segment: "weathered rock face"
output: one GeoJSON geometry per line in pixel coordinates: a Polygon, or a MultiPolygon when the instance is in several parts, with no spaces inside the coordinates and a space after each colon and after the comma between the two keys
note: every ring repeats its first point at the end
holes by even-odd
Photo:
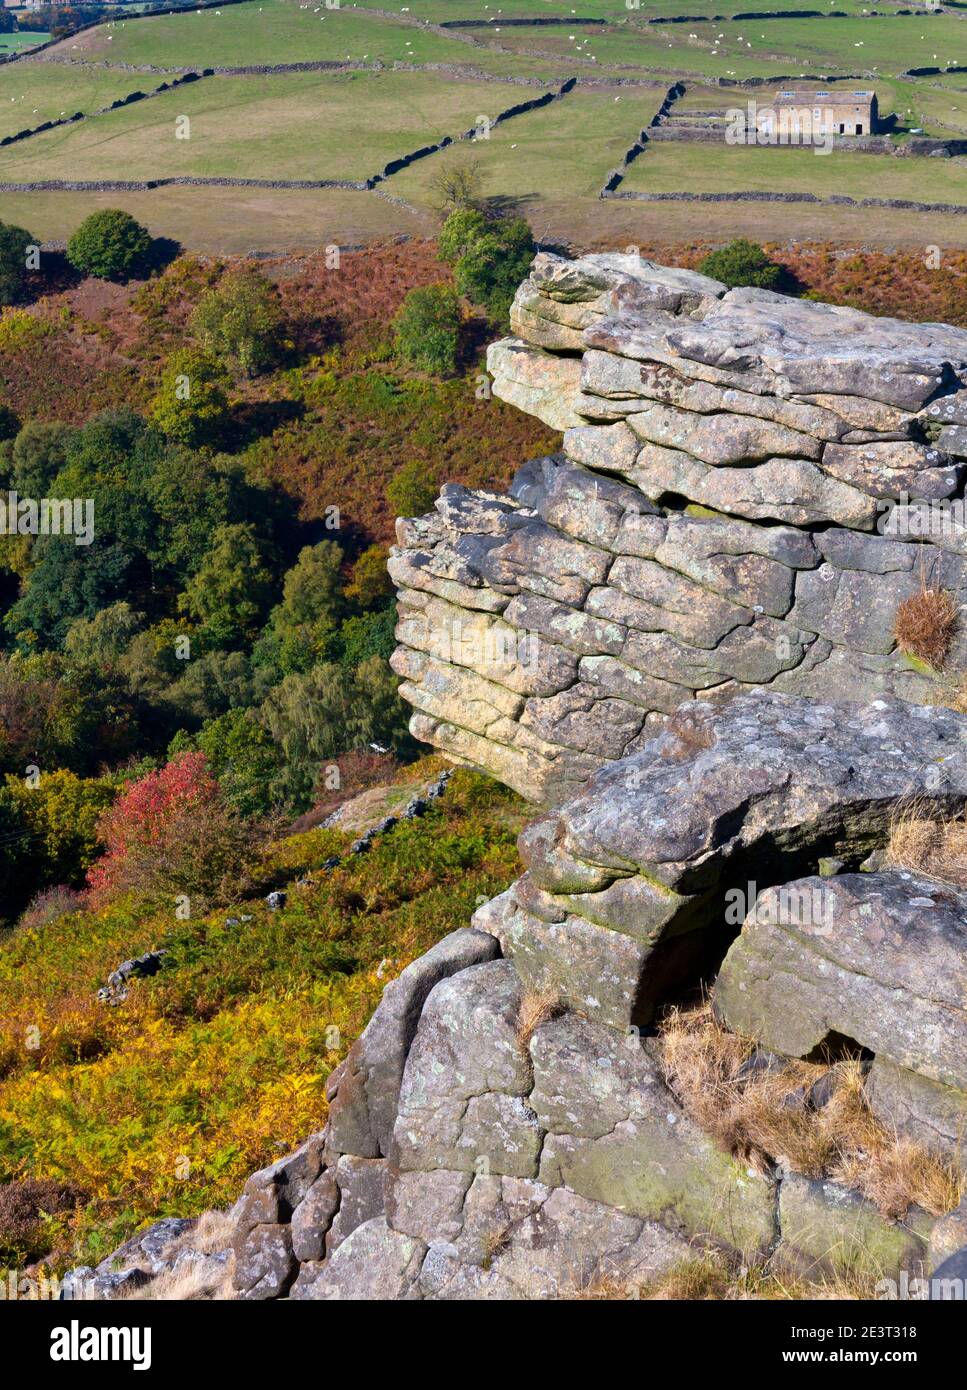
{"type": "MultiPolygon", "coordinates": [[[[564,431],[563,454],[524,465],[506,498],[447,485],[429,517],[401,520],[390,569],[400,591],[399,645],[393,663],[415,708],[411,730],[456,760],[481,765],[537,803],[562,803],[599,767],[632,754],[683,701],[727,696],[753,686],[826,698],[866,700],[883,693],[920,703],[930,697],[932,674],[897,653],[892,629],[898,604],[925,585],[949,589],[959,604],[967,600],[967,532],[958,513],[967,462],[967,332],[942,325],[912,325],[751,289],[729,291],[703,276],[622,256],[593,256],[576,262],[541,254],[518,293],[511,318],[516,337],[493,345],[488,358],[496,394],[564,431]]],[[[955,668],[967,664],[967,636],[959,635],[950,659],[955,668]]]]}
{"type": "MultiPolygon", "coordinates": [[[[663,1003],[713,978],[717,1016],[756,1041],[766,1068],[848,1043],[864,1052],[869,1101],[883,1123],[958,1158],[967,1124],[967,892],[883,863],[894,817],[914,803],[923,817],[962,817],[967,799],[967,716],[922,704],[933,679],[894,652],[893,612],[924,583],[967,597],[967,532],[882,534],[903,493],[940,503],[959,496],[967,460],[967,334],[939,325],[910,326],[749,290],[728,293],[707,278],[612,256],[573,262],[540,255],[513,308],[515,339],[492,349],[496,391],[565,430],[564,456],[525,465],[507,498],[446,486],[431,516],[402,521],[390,569],[402,593],[395,667],[414,706],[413,733],[551,806],[519,838],[524,875],[399,976],[328,1085],[329,1123],[298,1150],[249,1179],[232,1215],[234,1288],[241,1299],[485,1299],[566,1297],[597,1281],[645,1283],[705,1247],[808,1274],[838,1266],[877,1278],[917,1277],[964,1246],[964,1210],[938,1221],[913,1205],[894,1222],[855,1189],[795,1172],[779,1152],[746,1167],[703,1131],[675,1093],[650,1026],[663,1003]]],[[[830,1073],[796,1101],[815,1109],[830,1102],[830,1073]]]]}
{"type": "Polygon", "coordinates": [[[899,1118],[918,1137],[942,1143],[964,1094],[964,894],[900,870],[852,872],[878,861],[895,811],[913,797],[925,813],[961,810],[967,795],[967,717],[886,700],[850,707],[754,690],[720,706],[699,701],[633,756],[599,771],[579,796],[522,832],[525,875],[391,983],[364,1033],[330,1081],[330,1123],[295,1153],[250,1178],[235,1211],[235,1285],[248,1299],[485,1299],[566,1297],[599,1280],[647,1282],[707,1246],[807,1273],[840,1265],[878,1277],[918,1274],[957,1244],[959,1227],[912,1208],[902,1222],[890,1221],[858,1193],[833,1182],[738,1163],[695,1123],[674,1094],[643,1023],[669,993],[693,982],[741,928],[715,985],[718,1013],[778,1054],[805,1056],[832,1036],[847,1036],[875,1054],[870,1080],[875,1106],[892,1125],[892,1087],[904,1086],[919,1109],[899,1118]],[[729,896],[757,897],[757,912],[728,917],[729,896]]]}

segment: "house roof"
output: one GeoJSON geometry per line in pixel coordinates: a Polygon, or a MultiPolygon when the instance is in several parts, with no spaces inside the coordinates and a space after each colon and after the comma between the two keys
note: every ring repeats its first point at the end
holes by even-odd
{"type": "Polygon", "coordinates": [[[776,92],[773,102],[776,107],[789,106],[811,106],[821,104],[832,107],[845,106],[869,105],[875,97],[875,91],[871,89],[850,89],[816,88],[807,90],[783,89],[776,92]]]}

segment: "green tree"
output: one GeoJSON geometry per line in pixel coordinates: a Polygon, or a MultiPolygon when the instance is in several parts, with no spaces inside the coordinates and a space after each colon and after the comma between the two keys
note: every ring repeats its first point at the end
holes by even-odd
{"type": "Polygon", "coordinates": [[[131,691],[152,705],[160,704],[167,690],[183,674],[184,662],[179,658],[177,640],[185,635],[185,623],[166,618],[148,628],[134,634],[118,661],[118,668],[131,691]]]}
{"type": "Polygon", "coordinates": [[[263,621],[271,598],[273,579],[252,523],[236,523],[217,527],[196,574],[192,577],[178,601],[179,610],[188,613],[200,623],[206,644],[217,647],[233,645],[251,638],[263,621]]]}
{"type": "Polygon", "coordinates": [[[76,546],[70,536],[40,536],[35,541],[32,552],[35,563],[24,592],[9,610],[4,620],[5,627],[23,642],[58,647],[62,644],[72,623],[79,618],[93,618],[98,610],[125,597],[134,586],[134,557],[120,544],[96,537],[90,546],[76,546]]]}
{"type": "Polygon", "coordinates": [[[7,794],[21,805],[23,822],[32,833],[32,855],[36,864],[37,878],[30,884],[31,896],[35,888],[59,883],[79,885],[95,857],[99,845],[97,827],[101,814],[113,802],[114,790],[107,779],[81,779],[74,772],[61,768],[41,776],[36,786],[30,786],[20,777],[6,775],[5,784],[7,794]]]}
{"type": "Polygon", "coordinates": [[[429,183],[436,207],[443,212],[476,207],[482,199],[482,176],[480,160],[465,160],[439,165],[429,183]]]}
{"type": "Polygon", "coordinates": [[[477,208],[465,207],[452,212],[445,222],[438,239],[438,257],[452,265],[466,253],[472,243],[486,232],[488,224],[484,214],[477,208]]]}
{"type": "Polygon", "coordinates": [[[169,759],[190,746],[203,752],[229,806],[242,817],[265,816],[274,809],[273,787],[277,785],[281,770],[280,754],[267,731],[253,711],[234,708],[206,722],[198,734],[190,740],[182,732],[176,736],[168,750],[169,759]]]}
{"type": "MultiPolygon", "coordinates": [[[[53,496],[90,498],[94,499],[97,540],[103,542],[116,542],[132,554],[146,555],[154,542],[157,526],[157,517],[148,493],[147,483],[167,447],[163,437],[130,408],[99,412],[87,422],[67,443],[67,461],[50,485],[53,496]]],[[[142,561],[141,582],[150,588],[150,577],[142,561]]]]}
{"type": "Polygon", "coordinates": [[[128,602],[120,601],[98,610],[92,617],[76,619],[67,630],[64,641],[64,651],[67,658],[81,666],[91,666],[103,670],[118,666],[121,658],[143,624],[143,615],[134,611],[128,602]]]}
{"type": "Polygon", "coordinates": [[[146,550],[157,573],[167,571],[180,587],[197,568],[214,529],[221,524],[251,521],[265,540],[287,536],[291,530],[288,499],[261,480],[247,478],[244,464],[237,459],[169,443],[142,480],[142,491],[153,513],[153,531],[146,550]]]}
{"type": "Polygon", "coordinates": [[[387,662],[395,647],[396,605],[391,604],[385,608],[346,619],[339,629],[338,642],[341,663],[351,669],[358,667],[364,660],[375,655],[387,662]]]}
{"type": "Polygon", "coordinates": [[[394,321],[396,354],[405,362],[422,370],[443,376],[453,375],[457,369],[460,353],[463,316],[459,297],[451,286],[442,283],[410,290],[394,321]]]}
{"type": "Polygon", "coordinates": [[[720,281],[731,288],[749,286],[777,290],[782,285],[784,278],[784,268],[770,259],[761,246],[745,238],[739,238],[706,256],[699,264],[698,268],[702,273],[720,281]]]}
{"type": "Polygon", "coordinates": [[[277,290],[266,278],[253,269],[243,268],[225,276],[219,284],[202,298],[192,317],[192,330],[207,349],[251,376],[271,365],[278,355],[283,313],[277,290]]]}
{"type": "Polygon", "coordinates": [[[229,417],[229,407],[226,389],[230,383],[228,375],[215,357],[199,349],[187,348],[175,352],[169,359],[163,372],[159,390],[149,405],[149,414],[155,425],[172,441],[192,447],[214,444],[223,432],[229,417]]]}
{"type": "Polygon", "coordinates": [[[22,295],[26,279],[27,269],[27,247],[36,244],[35,239],[25,229],[11,224],[0,222],[0,305],[8,305],[16,302],[22,295]]]}
{"type": "Polygon", "coordinates": [[[132,702],[122,682],[112,674],[71,666],[59,652],[44,651],[0,657],[0,769],[23,775],[28,765],[36,764],[42,768],[65,767],[82,774],[92,770],[104,762],[129,756],[136,733],[132,702]]]}
{"type": "Polygon", "coordinates": [[[71,264],[81,273],[109,280],[124,280],[144,265],[152,243],[150,233],[129,214],[119,209],[106,209],[90,215],[77,229],[68,241],[67,256],[71,264]]]}
{"type": "Polygon", "coordinates": [[[413,459],[402,466],[386,486],[386,498],[396,515],[406,517],[423,515],[432,508],[438,492],[438,484],[433,470],[420,460],[413,459]]]}
{"type": "Polygon", "coordinates": [[[346,597],[363,609],[369,608],[379,603],[393,592],[394,587],[387,568],[388,553],[385,547],[375,543],[362,552],[353,566],[351,579],[346,588],[346,597]]]}
{"type": "Polygon", "coordinates": [[[269,683],[259,679],[260,673],[254,672],[248,655],[239,651],[213,650],[202,654],[187,664],[183,673],[163,694],[164,703],[174,709],[180,717],[200,722],[220,715],[232,708],[243,708],[253,704],[266,693],[269,683]]]}
{"type": "Polygon", "coordinates": [[[321,663],[305,674],[292,673],[270,692],[261,708],[261,719],[283,755],[285,765],[280,787],[286,801],[299,810],[309,805],[321,763],[343,752],[372,741],[399,742],[406,732],[406,710],[397,693],[397,679],[379,656],[368,657],[351,673],[337,663],[321,663]]]}
{"type": "Polygon", "coordinates": [[[323,541],[301,550],[296,564],[287,573],[284,580],[282,602],[273,609],[266,631],[256,646],[254,657],[258,665],[274,667],[280,675],[306,671],[320,659],[345,607],[341,578],[342,550],[334,541],[323,541]]]}
{"type": "Polygon", "coordinates": [[[42,498],[50,495],[53,480],[67,462],[69,446],[78,434],[72,427],[55,422],[29,421],[19,432],[13,442],[10,457],[10,486],[23,497],[42,498]]]}
{"type": "Polygon", "coordinates": [[[519,217],[487,222],[483,229],[467,238],[465,248],[454,265],[454,278],[458,291],[473,303],[485,307],[493,320],[500,323],[506,320],[518,285],[527,275],[535,250],[532,234],[526,219],[519,217]]]}

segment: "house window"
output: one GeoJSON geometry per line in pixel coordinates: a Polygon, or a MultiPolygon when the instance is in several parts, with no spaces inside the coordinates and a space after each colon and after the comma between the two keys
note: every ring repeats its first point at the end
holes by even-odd
{"type": "Polygon", "coordinates": [[[857,123],[856,133],[859,135],[864,135],[864,130],[863,123],[857,123]]]}

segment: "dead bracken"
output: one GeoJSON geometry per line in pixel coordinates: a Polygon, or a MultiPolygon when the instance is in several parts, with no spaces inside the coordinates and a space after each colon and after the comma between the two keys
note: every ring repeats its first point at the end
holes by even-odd
{"type": "Polygon", "coordinates": [[[796,1060],[755,1069],[755,1041],[726,1030],[716,1019],[709,1003],[690,1009],[671,1008],[661,1024],[659,1047],[667,1079],[689,1114],[722,1147],[746,1165],[767,1173],[780,1158],[793,1170],[813,1179],[830,1178],[854,1189],[874,1203],[883,1215],[901,1220],[913,1205],[939,1216],[959,1205],[965,1177],[958,1167],[908,1137],[891,1132],[872,1114],[866,1099],[862,1063],[853,1058],[830,1065],[796,1060]],[[825,1103],[811,1103],[809,1096],[822,1081],[825,1103]]]}
{"type": "Polygon", "coordinates": [[[894,634],[900,651],[927,663],[940,671],[946,662],[957,627],[959,610],[953,595],[946,590],[922,586],[920,591],[902,600],[898,606],[894,621],[894,634]]]}

